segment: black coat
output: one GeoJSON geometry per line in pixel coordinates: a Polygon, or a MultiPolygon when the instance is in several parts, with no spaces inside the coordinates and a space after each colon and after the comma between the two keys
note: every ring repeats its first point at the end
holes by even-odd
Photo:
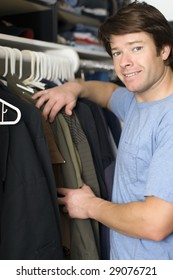
{"type": "MultiPolygon", "coordinates": [[[[56,197],[56,188],[48,149],[43,132],[41,120],[41,112],[34,106],[19,99],[0,87],[0,98],[19,108],[21,112],[21,119],[16,125],[0,125],[0,210],[0,259],[63,259],[62,245],[61,240],[59,212],[56,197]]],[[[14,112],[9,109],[5,115],[6,119],[15,119],[14,112]]]]}

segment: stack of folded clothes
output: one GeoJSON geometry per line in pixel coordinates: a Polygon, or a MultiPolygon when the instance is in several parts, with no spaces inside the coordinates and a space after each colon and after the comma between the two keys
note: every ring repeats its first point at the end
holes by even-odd
{"type": "MultiPolygon", "coordinates": [[[[90,24],[86,24],[80,23],[74,24],[69,21],[63,22],[65,21],[59,21],[58,26],[58,43],[68,44],[74,46],[81,48],[87,48],[91,50],[95,50],[102,51],[103,49],[98,40],[97,35],[98,31],[98,27],[93,26],[90,24]]],[[[98,20],[100,23],[105,20],[109,13],[108,9],[109,5],[107,0],[99,0],[95,1],[91,0],[62,0],[58,1],[58,8],[68,11],[79,16],[84,16],[98,20]]]]}
{"type": "Polygon", "coordinates": [[[115,12],[130,0],[93,0],[58,0],[58,6],[61,10],[65,10],[68,14],[67,20],[58,20],[58,43],[62,44],[66,44],[80,48],[84,48],[86,49],[100,51],[104,51],[103,47],[100,44],[98,40],[98,27],[92,25],[92,19],[96,19],[99,26],[106,18],[115,12]],[[71,13],[76,16],[81,16],[88,17],[88,25],[86,22],[85,24],[80,22],[80,17],[79,18],[79,23],[71,23],[74,22],[70,20],[71,13]]]}

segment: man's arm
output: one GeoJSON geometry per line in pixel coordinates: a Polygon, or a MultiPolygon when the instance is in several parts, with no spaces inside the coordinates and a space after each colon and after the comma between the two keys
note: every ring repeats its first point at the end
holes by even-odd
{"type": "Polygon", "coordinates": [[[78,98],[86,98],[99,104],[100,106],[109,108],[109,102],[112,92],[119,86],[111,82],[91,81],[75,80],[66,83],[60,86],[56,86],[56,87],[41,91],[32,96],[34,99],[38,99],[36,105],[39,108],[44,105],[43,116],[51,121],[55,118],[56,114],[60,111],[61,108],[65,107],[65,110],[68,115],[71,115],[72,111],[76,104],[78,98]]]}
{"type": "Polygon", "coordinates": [[[96,220],[110,228],[118,232],[131,237],[147,239],[158,241],[163,239],[173,231],[173,203],[170,203],[156,197],[147,197],[144,202],[134,202],[123,204],[117,204],[95,197],[95,196],[89,187],[85,185],[82,189],[75,190],[65,189],[58,189],[58,193],[59,193],[65,197],[58,198],[59,204],[65,205],[67,211],[72,218],[80,218],[82,219],[91,218],[96,220]]]}

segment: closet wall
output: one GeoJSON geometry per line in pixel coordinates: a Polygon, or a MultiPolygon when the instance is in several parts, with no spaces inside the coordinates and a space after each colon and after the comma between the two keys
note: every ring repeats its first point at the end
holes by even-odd
{"type": "Polygon", "coordinates": [[[168,21],[173,21],[172,3],[172,0],[163,1],[161,0],[147,0],[146,2],[154,6],[160,10],[164,15],[168,21]]]}

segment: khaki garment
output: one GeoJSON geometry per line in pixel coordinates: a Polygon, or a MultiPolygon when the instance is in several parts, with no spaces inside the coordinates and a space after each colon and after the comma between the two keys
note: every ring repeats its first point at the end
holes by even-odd
{"type": "MultiPolygon", "coordinates": [[[[81,176],[81,163],[79,155],[77,150],[72,140],[71,134],[68,125],[61,112],[60,111],[51,126],[54,134],[55,140],[58,146],[58,148],[64,159],[65,163],[61,165],[61,167],[63,178],[63,186],[69,188],[80,188],[83,183],[81,176]]],[[[66,223],[69,227],[69,237],[70,243],[66,242],[67,250],[69,247],[70,254],[69,259],[90,260],[95,260],[99,259],[99,251],[97,247],[97,243],[95,239],[95,234],[93,230],[92,223],[91,219],[82,220],[80,219],[69,219],[68,216],[63,214],[65,219],[66,219],[66,223]]],[[[63,229],[63,237],[67,233],[67,229],[63,229]]]]}

